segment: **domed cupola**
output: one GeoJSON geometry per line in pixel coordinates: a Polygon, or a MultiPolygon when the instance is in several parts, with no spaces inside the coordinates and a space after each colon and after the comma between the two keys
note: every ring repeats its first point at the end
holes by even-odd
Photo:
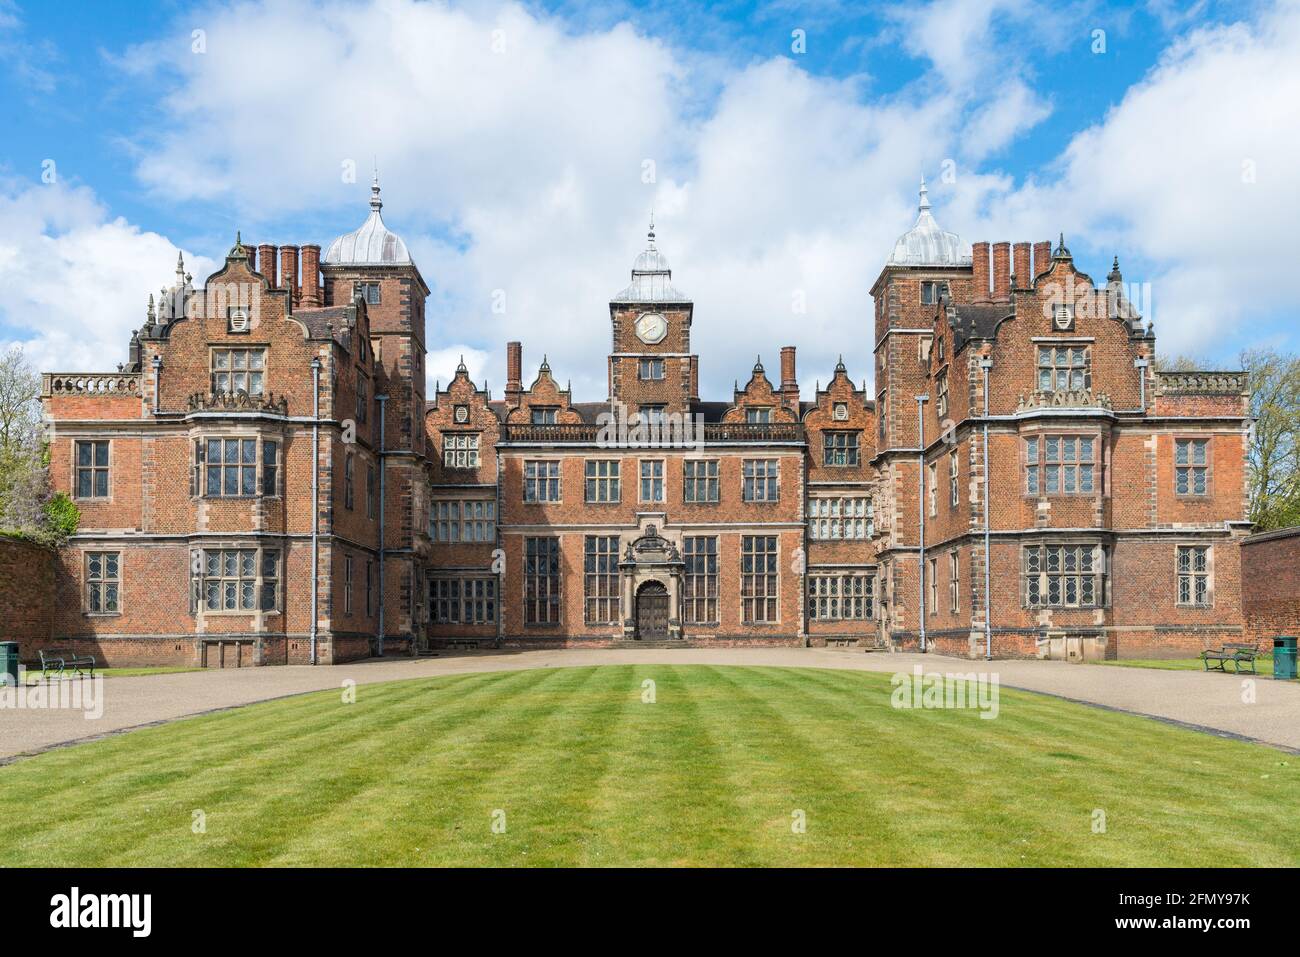
{"type": "Polygon", "coordinates": [[[630,284],[613,297],[612,302],[648,302],[655,303],[690,302],[689,298],[671,284],[671,270],[664,254],[657,248],[653,221],[651,221],[647,237],[647,248],[637,256],[632,267],[630,284]]]}
{"type": "Polygon", "coordinates": [[[413,261],[402,239],[386,227],[381,216],[382,202],[380,198],[380,186],[376,175],[372,183],[370,204],[371,212],[363,224],[356,230],[334,239],[325,250],[321,260],[322,266],[373,266],[412,265],[413,261]]]}
{"type": "Polygon", "coordinates": [[[920,187],[919,213],[915,225],[899,238],[887,262],[888,266],[962,266],[971,264],[971,256],[957,234],[942,229],[931,215],[927,189],[923,178],[920,187]]]}

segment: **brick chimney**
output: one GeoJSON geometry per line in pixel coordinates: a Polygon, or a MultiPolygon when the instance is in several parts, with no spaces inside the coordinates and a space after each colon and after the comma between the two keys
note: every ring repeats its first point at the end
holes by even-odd
{"type": "Polygon", "coordinates": [[[692,356],[690,367],[690,397],[692,401],[699,402],[699,366],[697,357],[692,356]]]}
{"type": "Polygon", "coordinates": [[[1030,271],[1031,249],[1029,242],[1017,242],[1013,248],[1013,268],[1014,286],[1018,289],[1026,289],[1031,286],[1033,278],[1030,271]]]}
{"type": "Polygon", "coordinates": [[[258,248],[258,271],[267,279],[269,286],[273,287],[277,286],[276,247],[270,244],[260,244],[258,248]]]}
{"type": "Polygon", "coordinates": [[[972,244],[973,293],[973,302],[980,303],[989,301],[989,245],[986,241],[972,244]]]}
{"type": "Polygon", "coordinates": [[[796,346],[783,346],[780,355],[781,380],[780,389],[788,404],[797,411],[799,399],[799,390],[796,372],[796,346]]]}
{"type": "Polygon", "coordinates": [[[994,301],[1000,302],[1010,301],[1010,242],[999,242],[992,245],[992,270],[993,288],[992,297],[994,301]]]}
{"type": "Polygon", "coordinates": [[[1052,244],[1050,240],[1035,243],[1033,247],[1033,269],[1035,277],[1047,270],[1051,266],[1052,258],[1052,244]]]}
{"type": "Polygon", "coordinates": [[[279,286],[289,291],[291,301],[296,303],[298,299],[297,283],[298,267],[298,257],[299,251],[297,246],[285,245],[279,248],[280,260],[279,286]]]}
{"type": "Polygon", "coordinates": [[[317,244],[306,244],[301,247],[301,283],[300,296],[302,306],[310,309],[321,305],[319,270],[320,248],[317,244]]]}
{"type": "Polygon", "coordinates": [[[522,344],[518,341],[507,342],[507,380],[505,388],[505,397],[508,405],[517,405],[522,391],[522,344]]]}

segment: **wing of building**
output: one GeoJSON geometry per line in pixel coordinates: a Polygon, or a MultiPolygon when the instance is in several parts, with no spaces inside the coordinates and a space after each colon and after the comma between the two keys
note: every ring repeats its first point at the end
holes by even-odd
{"type": "Polygon", "coordinates": [[[212,667],[337,661],[451,646],[846,645],[868,650],[927,648],[953,654],[1077,658],[1187,654],[1241,634],[1240,539],[1244,536],[1247,397],[1242,372],[1159,373],[1153,332],[1127,294],[1117,263],[1102,287],[1077,270],[1065,243],[966,244],[936,223],[923,185],[916,224],[901,236],[875,282],[874,386],[865,385],[866,352],[848,353],[815,389],[800,391],[794,345],[781,346],[774,376],[757,357],[729,396],[704,398],[691,337],[695,303],[678,286],[652,226],[626,285],[609,302],[608,395],[578,401],[545,359],[546,341],[528,344],[543,360],[525,377],[523,343],[506,343],[508,382],[498,398],[460,369],[425,400],[425,281],[402,240],[385,226],[377,181],[364,224],[326,246],[248,246],[237,238],[221,269],[197,287],[183,268],[151,304],[118,372],[44,374],[53,485],[76,499],[83,520],[56,557],[49,643],[88,649],[110,664],[197,663],[212,667]]]}

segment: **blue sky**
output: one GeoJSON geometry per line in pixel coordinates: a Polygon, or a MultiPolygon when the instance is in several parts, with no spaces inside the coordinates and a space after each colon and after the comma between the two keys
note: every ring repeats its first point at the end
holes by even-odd
{"type": "Polygon", "coordinates": [[[178,248],[201,280],[242,230],[246,242],[325,242],[363,220],[370,167],[379,163],[388,225],[405,237],[434,292],[429,319],[430,379],[444,378],[462,354],[476,377],[501,383],[506,338],[523,338],[529,367],[544,353],[584,400],[603,397],[608,296],[624,285],[652,205],[676,284],[696,298],[695,341],[706,391],[716,396],[749,369],[733,346],[773,356],[787,341],[797,345],[805,390],[844,353],[854,376],[870,378],[869,288],[896,238],[915,218],[916,180],[926,174],[939,222],[970,240],[1039,240],[1063,231],[1079,265],[1100,280],[1118,254],[1128,282],[1146,283],[1161,348],[1232,366],[1243,347],[1298,347],[1294,310],[1277,274],[1300,212],[1300,10],[1295,3],[962,3],[584,4],[416,3],[411,0],[40,4],[0,0],[0,118],[9,134],[0,150],[0,342],[21,342],[42,369],[110,368],[121,359],[150,292],[171,281],[178,248]],[[796,293],[810,305],[792,322],[796,293]]]}

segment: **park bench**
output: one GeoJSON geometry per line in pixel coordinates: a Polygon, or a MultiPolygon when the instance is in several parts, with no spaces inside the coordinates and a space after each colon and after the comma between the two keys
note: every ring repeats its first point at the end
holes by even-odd
{"type": "Polygon", "coordinates": [[[89,674],[93,678],[96,665],[96,658],[92,655],[78,655],[71,651],[58,649],[59,650],[38,650],[41,666],[42,679],[48,676],[51,672],[61,676],[67,668],[71,668],[80,676],[83,667],[88,668],[89,674]]]}
{"type": "Polygon", "coordinates": [[[1226,643],[1218,650],[1205,650],[1200,654],[1206,671],[1215,670],[1226,672],[1226,664],[1230,662],[1234,663],[1234,672],[1241,673],[1243,664],[1248,665],[1250,674],[1256,674],[1255,661],[1259,654],[1259,644],[1235,643],[1226,643]]]}

